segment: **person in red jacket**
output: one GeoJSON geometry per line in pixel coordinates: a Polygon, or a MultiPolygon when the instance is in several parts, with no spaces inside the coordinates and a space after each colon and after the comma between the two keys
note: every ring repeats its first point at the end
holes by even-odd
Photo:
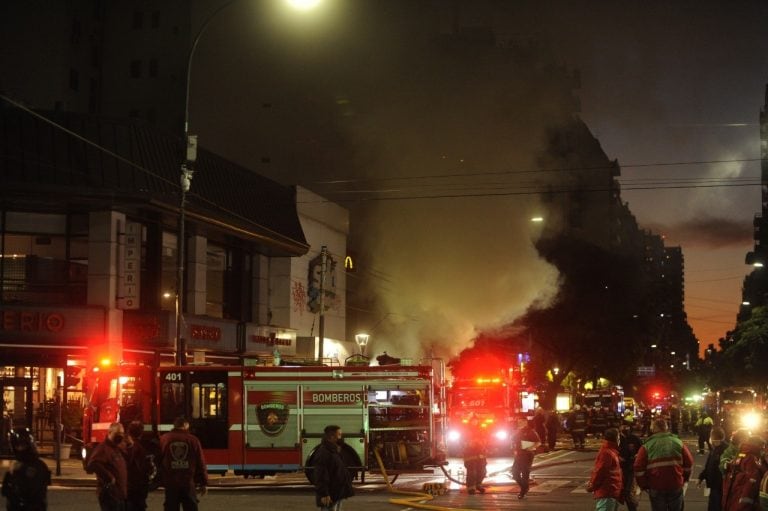
{"type": "Polygon", "coordinates": [[[604,440],[596,458],[590,480],[587,486],[587,490],[594,493],[596,501],[596,511],[617,511],[622,498],[623,476],[619,456],[619,432],[614,427],[604,430],[604,440]]]}
{"type": "Polygon", "coordinates": [[[761,437],[751,437],[741,444],[739,454],[733,461],[729,463],[723,483],[722,511],[760,511],[760,487],[761,481],[768,470],[763,454],[765,443],[761,437]]]}
{"type": "Polygon", "coordinates": [[[180,504],[185,511],[198,511],[198,501],[195,490],[197,486],[202,496],[206,494],[207,490],[208,478],[204,456],[200,442],[189,430],[189,421],[183,417],[177,417],[174,422],[174,429],[162,436],[160,442],[162,477],[165,494],[164,511],[178,511],[180,504]]]}
{"type": "Polygon", "coordinates": [[[685,482],[689,480],[693,464],[693,458],[689,450],[678,437],[667,431],[668,427],[665,419],[659,418],[653,421],[651,425],[652,434],[640,448],[635,459],[634,469],[637,482],[641,489],[648,491],[650,499],[652,511],[683,511],[683,490],[685,482]]]}

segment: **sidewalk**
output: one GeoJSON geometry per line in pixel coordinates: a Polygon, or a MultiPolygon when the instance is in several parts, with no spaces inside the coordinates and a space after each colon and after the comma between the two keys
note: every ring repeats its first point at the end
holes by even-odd
{"type": "MultiPolygon", "coordinates": [[[[81,459],[71,458],[60,461],[60,475],[56,473],[56,461],[50,451],[43,449],[41,453],[42,458],[52,472],[52,486],[69,487],[96,487],[96,476],[85,472],[81,459]]],[[[275,486],[298,485],[309,485],[303,473],[279,474],[275,476],[267,476],[263,478],[246,478],[229,473],[223,476],[213,474],[209,475],[209,487],[218,487],[227,488],[247,486],[275,486]]],[[[14,462],[13,458],[0,458],[0,480],[14,462]]]]}

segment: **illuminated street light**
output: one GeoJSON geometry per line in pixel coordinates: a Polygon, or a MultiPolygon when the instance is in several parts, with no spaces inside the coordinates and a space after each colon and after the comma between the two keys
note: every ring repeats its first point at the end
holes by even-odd
{"type": "MultiPolygon", "coordinates": [[[[190,189],[194,175],[194,165],[196,161],[198,144],[197,135],[190,134],[189,127],[189,114],[190,92],[193,58],[201,37],[213,20],[225,9],[242,0],[228,0],[222,4],[204,20],[191,45],[187,60],[186,73],[183,136],[182,142],[185,146],[185,158],[181,165],[180,186],[179,220],[177,246],[177,264],[175,310],[176,335],[174,344],[175,360],[176,365],[184,365],[186,361],[186,342],[182,336],[183,314],[183,300],[185,289],[184,281],[185,259],[185,250],[186,196],[190,189]]],[[[319,4],[322,0],[288,0],[287,2],[298,10],[307,11],[319,4]]]]}
{"type": "Polygon", "coordinates": [[[355,340],[360,348],[360,355],[364,355],[366,346],[369,340],[370,335],[365,333],[359,333],[355,335],[355,340]]]}
{"type": "Polygon", "coordinates": [[[316,7],[322,0],[287,0],[287,3],[292,7],[297,10],[303,11],[307,11],[312,9],[316,7]]]}
{"type": "Polygon", "coordinates": [[[747,306],[751,305],[751,302],[746,300],[742,302],[742,304],[743,306],[747,306]]]}
{"type": "Polygon", "coordinates": [[[544,220],[545,219],[541,216],[535,216],[531,218],[530,221],[536,223],[542,223],[544,220]]]}

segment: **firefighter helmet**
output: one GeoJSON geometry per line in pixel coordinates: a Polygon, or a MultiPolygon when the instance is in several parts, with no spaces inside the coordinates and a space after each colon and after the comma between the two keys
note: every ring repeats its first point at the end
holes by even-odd
{"type": "Polygon", "coordinates": [[[34,438],[29,429],[20,427],[10,432],[9,437],[11,448],[15,455],[21,452],[27,452],[36,450],[34,438]]]}

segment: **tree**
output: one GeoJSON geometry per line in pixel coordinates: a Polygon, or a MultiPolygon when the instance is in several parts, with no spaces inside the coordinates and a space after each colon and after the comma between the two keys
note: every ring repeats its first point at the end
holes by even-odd
{"type": "Polygon", "coordinates": [[[746,320],[738,324],[730,337],[730,341],[722,342],[723,351],[721,356],[722,364],[717,368],[722,377],[719,383],[723,384],[764,385],[768,384],[768,373],[765,369],[766,360],[768,360],[768,307],[760,306],[752,309],[751,316],[746,320]]]}

